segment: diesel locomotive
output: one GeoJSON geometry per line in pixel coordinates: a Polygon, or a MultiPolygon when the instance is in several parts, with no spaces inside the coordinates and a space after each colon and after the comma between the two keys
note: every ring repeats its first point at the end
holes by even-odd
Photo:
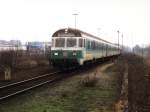
{"type": "Polygon", "coordinates": [[[85,64],[87,62],[99,61],[102,59],[106,58],[120,55],[120,50],[117,44],[114,44],[98,37],[80,30],[79,29],[69,28],[63,28],[53,33],[52,37],[51,56],[51,61],[54,67],[65,68],[63,67],[77,66],[81,66],[85,64]]]}

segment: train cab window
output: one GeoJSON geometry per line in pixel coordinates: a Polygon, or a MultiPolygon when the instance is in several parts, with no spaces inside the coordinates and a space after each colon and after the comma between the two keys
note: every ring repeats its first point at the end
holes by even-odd
{"type": "Polygon", "coordinates": [[[77,43],[77,39],[75,38],[68,38],[67,41],[67,47],[76,47],[77,43]]]}
{"type": "Polygon", "coordinates": [[[54,47],[54,39],[52,39],[52,47],[54,47]]]}
{"type": "Polygon", "coordinates": [[[58,38],[56,39],[55,40],[55,47],[65,47],[65,38],[58,38]]]}
{"type": "Polygon", "coordinates": [[[79,39],[79,47],[83,47],[83,39],[79,39]]]}

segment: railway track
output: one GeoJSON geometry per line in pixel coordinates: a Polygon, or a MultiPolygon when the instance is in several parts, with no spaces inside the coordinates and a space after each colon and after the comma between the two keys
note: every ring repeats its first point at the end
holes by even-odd
{"type": "MultiPolygon", "coordinates": [[[[87,66],[82,69],[83,68],[78,69],[80,68],[70,68],[65,71],[65,73],[61,71],[59,71],[43,75],[32,78],[25,80],[14,83],[8,84],[9,85],[0,86],[0,101],[1,101],[8,98],[19,94],[27,91],[32,89],[43,85],[48,83],[52,83],[62,79],[65,78],[66,78],[82,71],[83,72],[90,69],[89,68],[89,67],[91,68],[95,68],[93,67],[95,66],[87,66]]],[[[102,62],[101,65],[103,65],[102,62]]]]}
{"type": "Polygon", "coordinates": [[[41,86],[48,83],[52,83],[62,79],[70,76],[79,71],[75,69],[77,68],[71,68],[67,69],[64,73],[64,71],[58,71],[51,73],[39,76],[25,80],[14,83],[9,84],[4,86],[0,86],[0,101],[1,101],[8,98],[19,94],[30,90],[37,87],[41,86]]]}
{"type": "Polygon", "coordinates": [[[62,72],[60,71],[56,71],[58,72],[55,72],[39,76],[29,79],[25,80],[10,84],[3,86],[0,87],[0,101],[1,101],[12,96],[22,93],[29,90],[43,85],[47,83],[53,82],[57,80],[62,78],[62,75],[55,75],[62,72]]]}

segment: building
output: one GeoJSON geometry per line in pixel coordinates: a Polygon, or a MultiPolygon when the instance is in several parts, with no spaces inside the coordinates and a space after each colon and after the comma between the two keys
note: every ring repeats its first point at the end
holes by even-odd
{"type": "Polygon", "coordinates": [[[26,45],[27,52],[34,53],[38,53],[39,54],[47,52],[45,51],[50,51],[51,47],[51,42],[40,42],[36,41],[34,42],[27,42],[26,45]]]}
{"type": "Polygon", "coordinates": [[[21,50],[22,48],[22,44],[20,40],[12,40],[8,41],[4,40],[0,40],[0,51],[9,50],[19,50],[17,49],[21,50]]]}

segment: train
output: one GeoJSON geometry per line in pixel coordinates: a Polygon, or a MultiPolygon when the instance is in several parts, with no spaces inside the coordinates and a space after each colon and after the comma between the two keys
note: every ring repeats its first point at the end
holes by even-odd
{"type": "Polygon", "coordinates": [[[52,39],[51,54],[50,58],[51,62],[54,67],[63,68],[75,66],[82,66],[86,64],[86,63],[100,61],[106,58],[115,57],[120,55],[120,49],[118,45],[119,44],[114,44],[98,37],[88,33],[75,28],[63,28],[58,30],[52,34],[52,39]]]}

